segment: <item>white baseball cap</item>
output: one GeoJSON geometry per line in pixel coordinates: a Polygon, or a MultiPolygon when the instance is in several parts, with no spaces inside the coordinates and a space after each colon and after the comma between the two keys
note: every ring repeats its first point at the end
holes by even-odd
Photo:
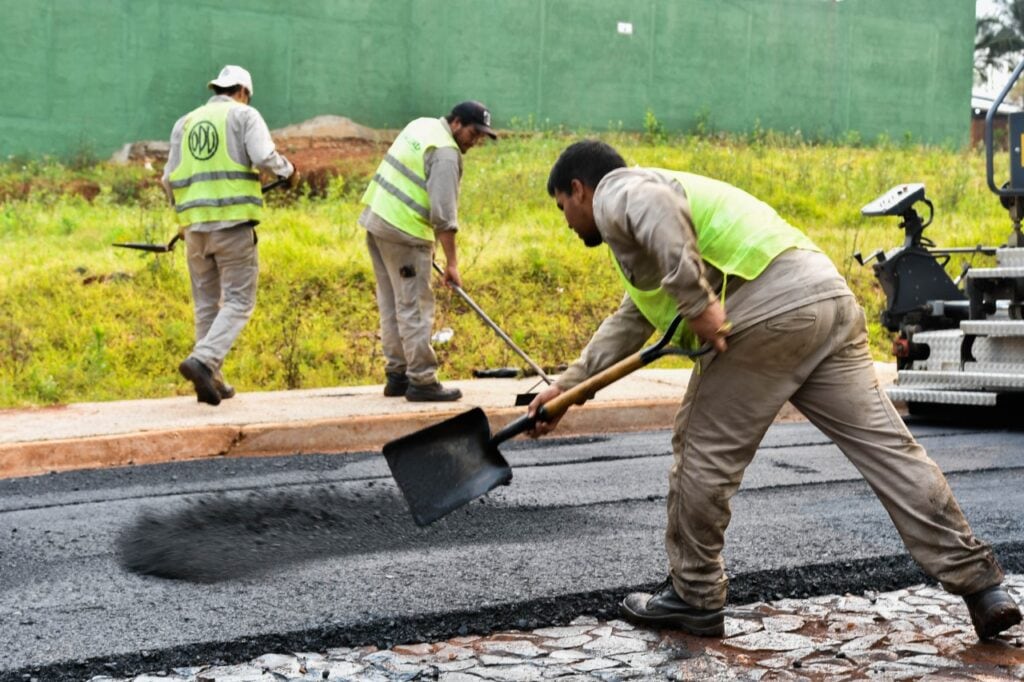
{"type": "Polygon", "coordinates": [[[249,72],[245,69],[236,65],[226,65],[220,72],[217,78],[208,82],[208,87],[216,87],[229,88],[238,85],[240,85],[247,89],[251,96],[253,93],[252,78],[249,72]]]}

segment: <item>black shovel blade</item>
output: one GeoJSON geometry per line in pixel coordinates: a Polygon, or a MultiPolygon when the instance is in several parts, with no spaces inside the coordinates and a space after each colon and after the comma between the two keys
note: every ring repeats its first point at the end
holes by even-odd
{"type": "Polygon", "coordinates": [[[417,526],[426,526],[454,510],[500,485],[508,484],[512,478],[511,468],[491,439],[490,427],[483,409],[475,408],[467,412],[390,442],[384,446],[383,452],[395,480],[407,502],[417,526]]]}
{"type": "Polygon", "coordinates": [[[166,244],[140,243],[136,243],[114,243],[113,246],[118,247],[133,249],[157,253],[162,253],[171,251],[173,247],[170,247],[166,244]]]}

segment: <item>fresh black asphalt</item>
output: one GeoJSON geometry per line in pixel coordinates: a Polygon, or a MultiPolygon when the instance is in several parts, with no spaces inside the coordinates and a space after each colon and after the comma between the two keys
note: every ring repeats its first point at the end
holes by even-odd
{"type": "MultiPolygon", "coordinates": [[[[118,675],[216,660],[240,660],[273,650],[316,650],[334,646],[418,641],[492,629],[561,623],[583,613],[610,617],[624,592],[658,582],[666,572],[662,541],[667,470],[671,460],[667,431],[560,440],[517,441],[501,446],[514,469],[514,482],[425,529],[414,526],[379,454],[216,460],[51,475],[0,482],[0,679],[82,679],[100,673],[118,675]]],[[[773,426],[734,500],[726,552],[733,601],[891,588],[925,580],[906,553],[881,505],[838,450],[808,424],[773,426]]],[[[1024,440],[1020,432],[914,425],[913,430],[946,473],[976,533],[994,545],[1007,570],[1024,571],[1024,440]]]]}

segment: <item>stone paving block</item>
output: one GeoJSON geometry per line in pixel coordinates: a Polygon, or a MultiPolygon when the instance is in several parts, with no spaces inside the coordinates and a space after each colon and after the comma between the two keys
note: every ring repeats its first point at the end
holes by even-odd
{"type": "Polygon", "coordinates": [[[724,627],[724,638],[729,638],[745,634],[749,634],[763,630],[764,628],[760,620],[744,618],[732,618],[726,617],[724,627]]]}
{"type": "Polygon", "coordinates": [[[573,649],[581,646],[593,640],[589,635],[580,635],[573,637],[567,637],[559,639],[547,640],[543,641],[542,645],[549,648],[568,649],[573,649]]]}
{"type": "Polygon", "coordinates": [[[555,661],[566,662],[574,662],[588,658],[589,655],[577,650],[567,650],[558,650],[550,652],[547,658],[555,661]]]}
{"type": "Polygon", "coordinates": [[[626,654],[619,654],[610,657],[619,661],[632,668],[654,669],[663,665],[669,661],[672,657],[668,653],[662,652],[653,652],[644,651],[626,654]]]}
{"type": "Polygon", "coordinates": [[[578,626],[583,625],[597,626],[599,623],[598,619],[592,616],[579,616],[570,622],[570,625],[574,625],[578,626]]]}
{"type": "Polygon", "coordinates": [[[804,618],[794,615],[779,615],[766,617],[762,621],[764,630],[771,632],[791,632],[800,629],[806,622],[804,618]]]}
{"type": "Polygon", "coordinates": [[[593,626],[568,626],[564,627],[557,627],[541,628],[533,631],[534,634],[553,639],[558,639],[583,635],[593,629],[593,626]]]}
{"type": "Polygon", "coordinates": [[[599,657],[585,660],[571,664],[572,669],[583,672],[590,672],[612,668],[617,668],[624,664],[620,661],[608,658],[599,657]]]}
{"type": "Polygon", "coordinates": [[[896,661],[889,662],[885,661],[879,661],[869,665],[866,670],[870,674],[874,674],[886,680],[903,680],[916,678],[927,673],[933,672],[933,670],[915,666],[896,661]]]}
{"type": "Polygon", "coordinates": [[[599,638],[585,644],[581,647],[583,651],[593,653],[602,656],[608,656],[643,651],[647,648],[645,642],[632,638],[613,636],[599,638]]]}
{"type": "Polygon", "coordinates": [[[477,665],[477,662],[475,658],[466,659],[440,662],[434,664],[441,672],[453,672],[462,671],[477,665]]]}
{"type": "Polygon", "coordinates": [[[803,648],[814,648],[819,642],[805,635],[789,633],[758,632],[729,639],[722,642],[727,646],[741,649],[759,651],[790,651],[803,648]]]}
{"type": "Polygon", "coordinates": [[[938,653],[938,648],[931,644],[924,642],[911,642],[896,645],[892,649],[899,654],[924,655],[934,655],[938,653]]]}
{"type": "Polygon", "coordinates": [[[196,682],[277,682],[277,678],[271,673],[265,673],[259,668],[245,664],[240,665],[220,666],[202,671],[196,677],[196,682]]]}
{"type": "Polygon", "coordinates": [[[917,655],[909,657],[900,657],[900,662],[910,665],[931,668],[955,668],[960,666],[959,661],[941,656],[931,655],[917,655]]]}
{"type": "Polygon", "coordinates": [[[630,631],[636,629],[635,626],[628,622],[620,619],[614,619],[607,622],[607,625],[619,631],[630,631]]]}
{"type": "Polygon", "coordinates": [[[863,651],[871,648],[877,643],[885,638],[885,634],[868,634],[846,642],[840,646],[840,651],[846,654],[863,651]]]}
{"type": "Polygon", "coordinates": [[[516,665],[488,667],[484,668],[477,667],[466,670],[465,673],[478,676],[477,682],[481,677],[486,680],[493,680],[501,682],[536,682],[543,679],[543,669],[536,666],[520,664],[516,665]]]}
{"type": "Polygon", "coordinates": [[[507,641],[496,641],[477,643],[477,649],[488,653],[507,654],[521,658],[533,658],[544,655],[546,651],[540,648],[530,641],[518,640],[519,641],[511,640],[507,641]]]}
{"type": "Polygon", "coordinates": [[[365,666],[357,663],[345,661],[340,662],[332,661],[327,661],[323,669],[328,672],[328,679],[338,679],[355,676],[365,670],[365,666]]]}
{"type": "Polygon", "coordinates": [[[506,656],[491,654],[482,654],[477,657],[478,662],[484,666],[505,666],[516,665],[522,663],[522,659],[512,656],[506,656]]]}
{"type": "Polygon", "coordinates": [[[702,654],[702,655],[681,661],[665,671],[669,680],[701,682],[708,680],[737,680],[738,676],[728,665],[712,657],[702,654]]]}

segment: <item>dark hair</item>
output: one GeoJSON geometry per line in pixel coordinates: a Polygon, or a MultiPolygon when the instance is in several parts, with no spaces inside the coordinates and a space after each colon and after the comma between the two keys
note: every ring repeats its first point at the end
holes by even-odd
{"type": "Polygon", "coordinates": [[[221,95],[232,96],[241,90],[246,89],[240,83],[229,87],[225,87],[214,85],[210,86],[216,95],[221,95]]]}
{"type": "Polygon", "coordinates": [[[547,189],[550,196],[554,196],[556,190],[566,194],[571,192],[571,180],[577,179],[592,189],[596,188],[605,175],[616,169],[626,167],[626,163],[620,154],[611,146],[598,140],[584,140],[568,146],[561,154],[553,166],[548,178],[547,189]]]}

